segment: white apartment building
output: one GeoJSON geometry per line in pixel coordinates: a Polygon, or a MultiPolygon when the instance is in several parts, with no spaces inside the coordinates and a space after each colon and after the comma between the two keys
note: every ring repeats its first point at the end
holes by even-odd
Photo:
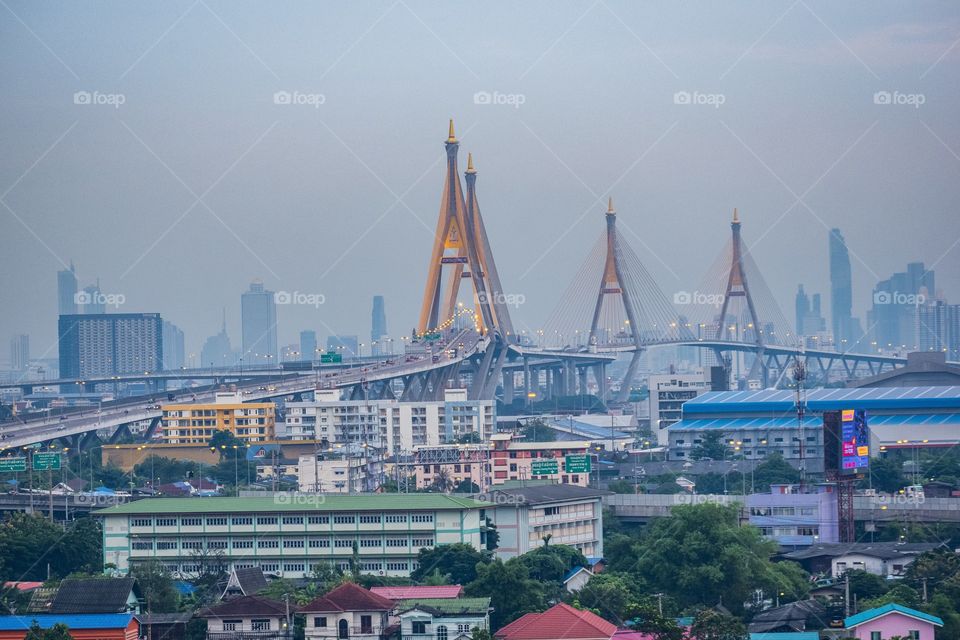
{"type": "Polygon", "coordinates": [[[411,452],[416,446],[437,445],[456,442],[466,435],[474,432],[482,441],[495,432],[495,402],[491,400],[468,400],[466,389],[447,389],[443,401],[418,401],[412,402],[383,399],[357,400],[342,400],[338,390],[316,390],[314,401],[286,402],[286,414],[284,423],[278,426],[278,437],[296,440],[311,440],[315,438],[333,445],[355,443],[368,445],[385,451],[387,455],[394,455],[402,451],[411,452]]]}
{"type": "Polygon", "coordinates": [[[683,403],[710,390],[709,379],[702,370],[691,374],[651,374],[648,379],[650,428],[656,438],[659,445],[667,445],[669,441],[667,427],[679,421],[682,416],[681,408],[683,403]]]}
{"type": "MultiPolygon", "coordinates": [[[[345,451],[331,446],[329,449],[318,453],[301,455],[297,467],[298,488],[300,492],[331,493],[359,493],[376,491],[382,482],[384,468],[382,456],[370,447],[368,454],[365,447],[362,451],[345,451]]],[[[353,449],[357,445],[353,445],[348,448],[353,449]]]]}

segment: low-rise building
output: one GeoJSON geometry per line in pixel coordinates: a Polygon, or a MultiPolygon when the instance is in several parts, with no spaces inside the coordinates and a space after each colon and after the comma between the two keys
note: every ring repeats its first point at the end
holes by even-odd
{"type": "Polygon", "coordinates": [[[463,595],[463,587],[459,585],[410,585],[408,586],[374,586],[370,588],[371,592],[394,601],[424,599],[449,599],[458,598],[463,595]]]}
{"type": "Polygon", "coordinates": [[[896,637],[914,640],[934,640],[936,628],[944,626],[941,618],[897,604],[893,603],[865,611],[845,619],[846,636],[862,640],[889,640],[896,637]]]}
{"type": "Polygon", "coordinates": [[[274,439],[275,433],[275,405],[271,402],[244,403],[242,394],[235,392],[216,392],[214,403],[174,404],[162,405],[162,441],[173,444],[196,443],[207,443],[215,431],[222,430],[231,432],[238,438],[248,443],[261,442],[274,439]]]}
{"type": "Polygon", "coordinates": [[[375,594],[352,582],[345,582],[323,596],[317,598],[299,609],[299,613],[305,617],[305,635],[306,639],[371,640],[381,640],[389,624],[389,616],[395,605],[394,601],[375,594]]]}
{"type": "Polygon", "coordinates": [[[617,631],[617,626],[589,611],[577,609],[565,603],[560,603],[541,613],[528,613],[493,633],[496,640],[610,640],[617,631]]]}
{"type": "Polygon", "coordinates": [[[310,454],[301,454],[296,471],[299,491],[321,493],[359,493],[376,491],[383,481],[384,467],[383,457],[380,452],[372,447],[354,445],[332,447],[310,454]]]}
{"type": "Polygon", "coordinates": [[[189,579],[200,572],[203,553],[215,552],[227,571],[257,566],[266,573],[289,578],[303,578],[319,567],[332,566],[349,571],[354,553],[358,555],[360,572],[388,576],[408,576],[416,568],[419,549],[460,542],[482,550],[487,503],[465,497],[436,494],[367,494],[353,495],[275,494],[271,497],[232,497],[143,499],[94,512],[104,523],[104,561],[126,574],[135,563],[158,560],[173,574],[189,579]]]}
{"type": "Polygon", "coordinates": [[[114,614],[34,614],[18,616],[0,616],[0,640],[24,640],[32,624],[36,623],[42,630],[49,630],[58,624],[67,625],[71,637],[75,640],[138,640],[140,636],[140,624],[134,614],[130,613],[114,614]]]}
{"type": "Polygon", "coordinates": [[[489,630],[490,597],[458,598],[422,599],[404,600],[396,603],[395,612],[400,622],[400,637],[409,639],[426,638],[437,640],[472,640],[474,629],[489,630]]]}
{"type": "Polygon", "coordinates": [[[902,577],[908,566],[920,555],[941,546],[937,543],[913,543],[878,542],[868,543],[817,544],[808,548],[783,554],[784,559],[797,561],[809,572],[839,578],[848,570],[862,570],[872,574],[890,578],[902,577]]]}
{"type": "Polygon", "coordinates": [[[207,619],[206,640],[290,640],[292,627],[292,616],[296,607],[288,603],[275,601],[261,596],[242,596],[202,609],[196,614],[198,618],[207,619]]]}
{"type": "Polygon", "coordinates": [[[710,390],[709,380],[702,370],[693,373],[687,373],[651,374],[648,378],[650,428],[658,444],[663,445],[668,444],[667,428],[682,418],[682,404],[710,390]]]}
{"type": "Polygon", "coordinates": [[[836,484],[799,485],[793,484],[773,484],[769,493],[748,495],[746,499],[749,522],[761,530],[762,535],[777,542],[780,546],[806,546],[818,543],[838,543],[839,537],[836,484]]]}
{"type": "Polygon", "coordinates": [[[496,527],[500,539],[495,554],[505,560],[528,552],[542,546],[545,539],[549,539],[550,543],[568,545],[575,548],[588,557],[603,557],[603,530],[601,498],[609,492],[571,485],[557,484],[542,484],[534,486],[503,488],[496,488],[477,496],[494,505],[486,510],[486,515],[496,527]]]}

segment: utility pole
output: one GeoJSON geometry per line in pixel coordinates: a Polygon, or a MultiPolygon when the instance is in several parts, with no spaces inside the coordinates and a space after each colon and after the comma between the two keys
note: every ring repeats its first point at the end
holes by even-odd
{"type": "Polygon", "coordinates": [[[845,573],[845,583],[844,587],[845,593],[844,601],[845,611],[845,618],[851,616],[850,599],[849,577],[849,573],[845,573]]]}

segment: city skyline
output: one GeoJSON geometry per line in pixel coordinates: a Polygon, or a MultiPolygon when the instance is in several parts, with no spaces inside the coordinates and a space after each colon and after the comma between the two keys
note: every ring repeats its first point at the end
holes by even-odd
{"type": "Polygon", "coordinates": [[[291,305],[280,308],[278,344],[293,344],[307,327],[328,335],[367,333],[370,296],[388,285],[392,330],[401,336],[415,323],[442,177],[442,142],[447,118],[455,117],[464,152],[474,153],[485,220],[506,292],[523,295],[525,303],[513,312],[520,330],[536,331],[571,278],[574,266],[589,250],[580,240],[600,231],[607,195],[614,194],[627,238],[667,294],[700,283],[733,206],[742,212],[745,239],[784,312],[790,310],[797,284],[827,292],[825,237],[831,227],[841,228],[851,255],[854,317],[865,318],[874,284],[911,261],[942,271],[939,283],[948,301],[960,300],[956,171],[958,89],[948,82],[958,58],[951,33],[958,19],[938,5],[910,9],[884,3],[869,20],[839,13],[829,5],[749,4],[723,11],[671,8],[667,28],[648,32],[643,26],[650,9],[623,5],[569,7],[554,12],[533,32],[525,30],[537,8],[503,8],[513,21],[484,16],[449,38],[450,9],[434,3],[305,11],[289,38],[309,49],[323,68],[308,67],[254,23],[260,9],[243,10],[212,4],[207,11],[174,4],[153,16],[113,15],[110,28],[121,26],[127,34],[120,44],[81,49],[59,29],[68,21],[97,28],[68,5],[52,11],[14,2],[10,7],[54,53],[47,51],[16,20],[6,23],[4,75],[26,66],[30,79],[14,86],[3,113],[16,127],[0,176],[8,186],[1,247],[14,269],[4,271],[2,334],[30,333],[34,358],[55,356],[57,303],[47,284],[75,259],[82,283],[100,277],[102,293],[124,295],[126,312],[158,312],[185,332],[189,354],[218,329],[223,307],[235,346],[241,342],[238,294],[257,277],[271,290],[324,297],[322,305],[291,305]],[[184,55],[183,43],[200,29],[210,42],[196,62],[224,72],[211,86],[186,67],[172,95],[165,75],[184,55]],[[223,119],[204,129],[212,114],[197,100],[211,93],[231,97],[223,119]],[[406,92],[398,105],[356,98],[358,92],[385,98],[399,80],[424,90],[406,92]],[[597,46],[634,64],[624,69],[608,68],[589,53],[597,46]],[[123,104],[83,104],[85,92],[123,96],[123,104]],[[923,105],[884,104],[884,94],[923,95],[923,105]],[[401,42],[411,55],[384,65],[384,52],[401,42]],[[484,58],[482,42],[493,38],[506,54],[484,58]],[[578,90],[557,90],[559,72],[577,80],[578,90]],[[41,115],[30,108],[35,93],[52,107],[41,115]],[[309,35],[333,28],[343,33],[321,43],[309,35]],[[297,96],[322,95],[323,103],[294,105],[297,96]],[[56,190],[49,187],[63,171],[76,177],[56,190]],[[186,251],[194,237],[204,238],[204,252],[186,251]],[[441,93],[426,76],[449,78],[441,93]],[[174,114],[177,123],[156,120],[159,112],[174,114]],[[75,216],[60,217],[67,204],[76,204],[75,216]],[[96,173],[86,163],[92,152],[98,159],[96,173]],[[108,62],[101,54],[124,54],[108,62]]]}

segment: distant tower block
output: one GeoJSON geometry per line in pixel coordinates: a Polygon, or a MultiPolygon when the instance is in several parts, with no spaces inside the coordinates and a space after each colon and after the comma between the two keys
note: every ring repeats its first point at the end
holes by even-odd
{"type": "Polygon", "coordinates": [[[484,333],[490,331],[504,341],[515,342],[516,338],[505,302],[504,296],[476,197],[476,173],[470,156],[466,173],[467,197],[464,196],[457,168],[457,157],[459,146],[451,119],[446,143],[447,171],[433,249],[431,254],[418,328],[419,333],[430,331],[455,315],[461,280],[468,279],[473,283],[473,298],[480,330],[484,333]]]}
{"type": "Polygon", "coordinates": [[[758,347],[763,347],[763,335],[752,295],[750,291],[744,266],[744,257],[742,249],[741,230],[741,223],[739,219],[737,210],[735,207],[731,224],[732,236],[732,258],[718,323],[716,339],[721,340],[728,340],[726,316],[730,301],[733,297],[741,297],[745,299],[752,324],[754,341],[758,347]]]}
{"type": "MultiPolygon", "coordinates": [[[[629,389],[642,355],[642,348],[639,332],[640,327],[633,304],[631,291],[624,276],[625,270],[620,261],[621,252],[619,245],[620,239],[616,229],[616,214],[611,197],[608,201],[606,216],[607,233],[606,238],[607,246],[603,272],[597,297],[590,329],[590,343],[596,345],[599,341],[598,333],[601,313],[606,297],[611,296],[619,299],[624,309],[627,319],[630,341],[634,349],[628,369],[621,386],[620,396],[624,398],[629,395],[629,389]]],[[[606,396],[604,374],[598,370],[597,375],[602,397],[606,396]]]]}

